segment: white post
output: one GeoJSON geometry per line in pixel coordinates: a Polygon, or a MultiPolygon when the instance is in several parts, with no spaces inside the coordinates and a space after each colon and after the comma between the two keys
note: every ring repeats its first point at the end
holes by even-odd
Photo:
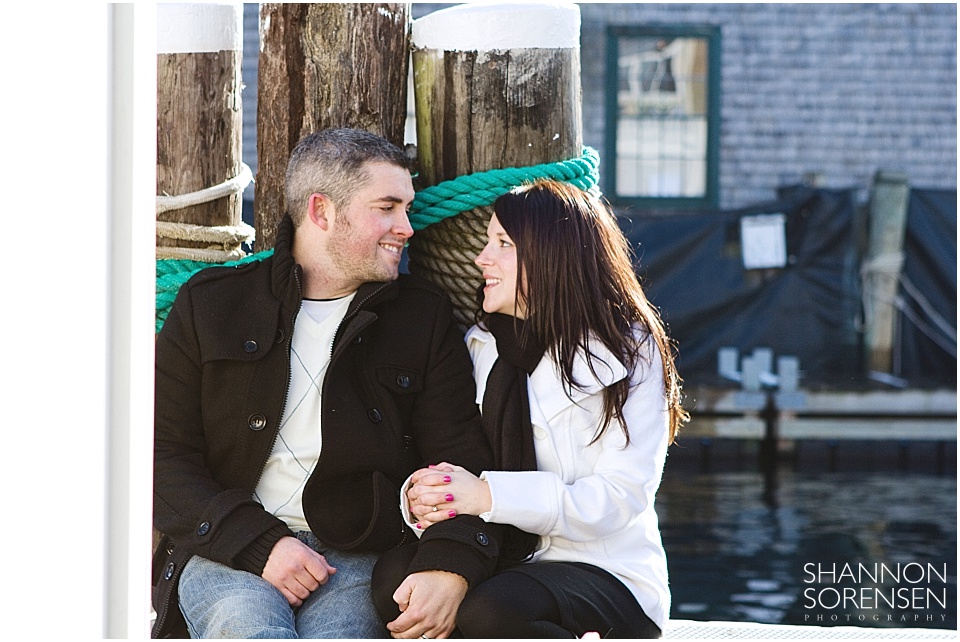
{"type": "Polygon", "coordinates": [[[156,62],[156,10],[153,5],[115,4],[111,8],[110,139],[108,154],[109,182],[108,205],[108,375],[107,472],[106,573],[104,626],[107,638],[149,638],[150,616],[150,560],[152,540],[153,369],[154,358],[155,268],[156,62]]]}
{"type": "MultiPolygon", "coordinates": [[[[42,13],[44,41],[63,43],[68,50],[38,46],[30,29],[9,29],[0,45],[5,61],[5,82],[11,89],[0,128],[5,150],[3,172],[6,187],[0,196],[7,246],[2,292],[6,307],[0,318],[0,335],[7,338],[3,360],[6,377],[2,390],[5,432],[0,482],[6,493],[6,526],[0,535],[8,588],[3,601],[4,639],[59,639],[146,638],[149,615],[153,336],[155,83],[152,79],[156,63],[152,4],[91,5],[87,3],[64,3],[42,13]]],[[[8,25],[36,23],[37,8],[24,2],[4,7],[8,25]]]]}

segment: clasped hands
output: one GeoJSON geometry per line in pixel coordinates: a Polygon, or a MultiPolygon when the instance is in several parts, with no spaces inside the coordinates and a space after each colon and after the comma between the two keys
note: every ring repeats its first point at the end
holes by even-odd
{"type": "Polygon", "coordinates": [[[490,510],[492,502],[488,484],[462,467],[444,462],[415,472],[406,491],[410,515],[417,521],[417,528],[423,530],[433,524],[450,519],[460,514],[480,515],[490,510]]]}
{"type": "MultiPolygon", "coordinates": [[[[393,638],[447,638],[455,627],[457,609],[466,592],[466,581],[458,575],[437,571],[409,575],[392,596],[402,612],[400,617],[386,625],[393,638]]],[[[452,518],[459,514],[478,514],[489,509],[489,490],[486,483],[461,467],[444,462],[415,472],[406,491],[410,513],[417,521],[417,528],[423,530],[432,524],[452,518]],[[483,508],[485,499],[487,508],[483,508]]]]}

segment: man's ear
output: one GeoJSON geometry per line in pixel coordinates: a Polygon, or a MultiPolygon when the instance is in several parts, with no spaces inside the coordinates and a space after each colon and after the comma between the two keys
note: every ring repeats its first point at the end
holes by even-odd
{"type": "Polygon", "coordinates": [[[329,198],[325,195],[320,193],[312,193],[308,199],[307,210],[307,216],[309,221],[326,231],[329,227],[333,219],[334,213],[333,205],[329,198]]]}

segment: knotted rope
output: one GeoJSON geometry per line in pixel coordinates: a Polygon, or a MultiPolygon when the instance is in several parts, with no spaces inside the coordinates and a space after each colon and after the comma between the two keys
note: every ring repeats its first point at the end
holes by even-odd
{"type": "MultiPolygon", "coordinates": [[[[241,248],[241,243],[252,242],[255,237],[255,229],[242,222],[236,226],[205,226],[174,222],[157,221],[156,237],[186,241],[208,243],[208,247],[180,247],[158,246],[156,250],[158,259],[177,259],[191,261],[202,261],[208,263],[221,263],[242,258],[246,254],[241,248]]],[[[242,192],[253,179],[252,173],[248,165],[242,164],[238,175],[217,185],[190,193],[179,195],[157,195],[156,210],[158,215],[168,212],[213,201],[242,192]]]]}
{"type": "Polygon", "coordinates": [[[158,221],[156,231],[158,237],[207,243],[212,244],[205,248],[190,248],[157,246],[156,251],[157,259],[178,259],[200,261],[208,263],[216,263],[243,258],[246,254],[240,247],[242,243],[254,241],[255,235],[254,228],[242,222],[237,226],[205,226],[158,221]]]}
{"type": "Polygon", "coordinates": [[[241,163],[240,174],[217,185],[193,192],[180,195],[157,195],[157,214],[175,210],[212,201],[241,192],[253,180],[252,171],[246,164],[241,163]]]}

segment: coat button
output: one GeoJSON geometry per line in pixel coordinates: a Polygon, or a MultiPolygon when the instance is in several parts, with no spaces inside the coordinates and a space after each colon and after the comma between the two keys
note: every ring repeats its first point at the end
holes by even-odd
{"type": "Polygon", "coordinates": [[[164,579],[169,580],[173,577],[175,570],[175,564],[172,562],[166,566],[164,574],[164,579]]]}
{"type": "Polygon", "coordinates": [[[375,408],[368,410],[368,417],[370,421],[376,424],[382,422],[382,417],[380,412],[375,408]]]}
{"type": "Polygon", "coordinates": [[[360,344],[362,341],[362,336],[359,336],[359,335],[353,339],[352,342],[354,344],[360,344]]]}
{"type": "Polygon", "coordinates": [[[276,338],[276,343],[282,343],[285,337],[285,334],[283,329],[282,328],[278,328],[276,338]]]}
{"type": "Polygon", "coordinates": [[[170,555],[172,554],[175,548],[174,542],[170,541],[172,542],[168,542],[166,549],[165,549],[167,554],[170,555]]]}
{"type": "Polygon", "coordinates": [[[267,424],[267,420],[262,414],[256,413],[250,416],[248,420],[248,427],[252,430],[256,431],[260,431],[264,429],[267,424]]]}
{"type": "Polygon", "coordinates": [[[211,527],[209,522],[204,522],[199,525],[197,530],[197,534],[203,536],[209,532],[211,527]]]}
{"type": "Polygon", "coordinates": [[[245,352],[250,353],[255,353],[258,349],[258,345],[256,341],[252,340],[247,340],[249,341],[244,342],[243,348],[245,352]]]}
{"type": "Polygon", "coordinates": [[[396,380],[398,386],[405,389],[409,387],[410,383],[410,378],[406,375],[399,375],[396,380]]]}
{"type": "Polygon", "coordinates": [[[489,541],[485,533],[481,532],[476,534],[476,541],[482,546],[488,546],[489,541]]]}

